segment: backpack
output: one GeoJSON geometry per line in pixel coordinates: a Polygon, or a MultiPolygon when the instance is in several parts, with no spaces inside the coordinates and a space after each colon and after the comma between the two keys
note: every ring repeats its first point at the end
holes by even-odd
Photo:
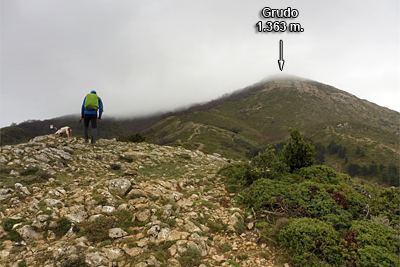
{"type": "Polygon", "coordinates": [[[84,108],[88,110],[98,110],[99,104],[98,98],[97,94],[95,94],[91,93],[87,95],[86,98],[84,105],[84,108]]]}

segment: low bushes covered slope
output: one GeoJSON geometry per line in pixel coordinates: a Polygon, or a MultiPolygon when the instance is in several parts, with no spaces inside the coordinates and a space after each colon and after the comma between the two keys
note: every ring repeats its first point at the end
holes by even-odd
{"type": "Polygon", "coordinates": [[[220,173],[226,177],[228,192],[237,192],[238,200],[254,212],[259,221],[256,225],[260,232],[261,238],[284,249],[287,254],[283,256],[294,266],[399,266],[399,214],[400,191],[398,187],[381,190],[366,186],[358,185],[349,175],[336,172],[332,168],[322,165],[312,165],[312,159],[315,148],[305,141],[296,128],[290,131],[291,139],[284,148],[282,153],[276,156],[272,148],[268,148],[253,159],[248,163],[232,163],[221,169],[220,173]]]}

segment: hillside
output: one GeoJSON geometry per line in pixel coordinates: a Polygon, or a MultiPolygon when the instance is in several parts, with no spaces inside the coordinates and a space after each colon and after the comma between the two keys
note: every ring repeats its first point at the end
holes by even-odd
{"type": "Polygon", "coordinates": [[[181,112],[165,118],[143,132],[149,140],[161,144],[182,145],[189,149],[198,149],[207,153],[217,152],[226,157],[240,159],[245,159],[249,152],[265,147],[269,143],[274,143],[285,140],[288,136],[287,129],[292,126],[300,129],[306,137],[312,139],[314,143],[321,143],[326,150],[323,163],[341,172],[346,171],[350,163],[368,168],[372,162],[378,165],[383,164],[387,169],[390,163],[398,167],[399,153],[399,113],[358,98],[350,94],[330,86],[315,81],[293,78],[280,80],[266,80],[255,84],[222,99],[216,100],[201,106],[193,107],[190,112],[181,112]],[[329,153],[327,148],[332,141],[346,149],[345,155],[341,158],[335,153],[329,153]],[[357,147],[364,151],[362,157],[356,153],[357,147]]]}
{"type": "MultiPolygon", "coordinates": [[[[227,158],[247,160],[265,148],[268,143],[281,147],[288,136],[287,128],[296,127],[319,148],[318,162],[329,166],[340,172],[347,172],[354,176],[366,180],[373,180],[383,185],[398,185],[397,181],[399,165],[399,113],[358,98],[342,90],[315,81],[293,77],[266,79],[245,88],[204,104],[195,105],[189,108],[178,111],[146,117],[120,120],[114,119],[104,119],[99,126],[99,136],[103,138],[111,138],[139,132],[145,136],[147,142],[163,145],[182,146],[190,150],[198,150],[208,154],[217,153],[227,158]]],[[[68,125],[73,129],[74,136],[82,135],[82,124],[78,124],[79,117],[71,117],[42,121],[28,122],[15,126],[1,129],[1,144],[13,144],[27,141],[35,136],[49,133],[49,124],[61,126],[68,125]]]]}
{"type": "Polygon", "coordinates": [[[207,155],[202,152],[144,143],[125,143],[101,139],[96,147],[86,144],[79,138],[63,139],[50,135],[37,137],[30,142],[1,148],[0,211],[0,266],[116,266],[120,267],[163,266],[217,266],[232,261],[240,262],[241,266],[274,266],[275,256],[272,248],[261,242],[254,228],[254,217],[235,205],[234,195],[226,192],[224,182],[216,172],[228,162],[218,155],[207,155]]]}

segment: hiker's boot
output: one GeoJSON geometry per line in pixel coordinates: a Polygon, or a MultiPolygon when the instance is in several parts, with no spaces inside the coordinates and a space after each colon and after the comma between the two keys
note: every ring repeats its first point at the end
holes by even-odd
{"type": "Polygon", "coordinates": [[[96,144],[97,130],[95,127],[93,130],[92,128],[92,140],[91,141],[92,145],[95,145],[96,144]]]}
{"type": "Polygon", "coordinates": [[[85,126],[84,129],[84,133],[85,143],[88,143],[88,127],[85,126]]]}

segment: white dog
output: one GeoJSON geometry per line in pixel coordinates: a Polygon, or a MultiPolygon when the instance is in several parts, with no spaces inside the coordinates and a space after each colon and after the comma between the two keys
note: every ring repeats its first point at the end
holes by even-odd
{"type": "Polygon", "coordinates": [[[53,129],[55,128],[57,130],[55,134],[56,136],[60,136],[63,137],[65,133],[66,134],[68,138],[72,137],[72,132],[71,128],[67,126],[65,127],[63,127],[58,130],[54,127],[53,128],[51,124],[50,128],[53,129]]]}

